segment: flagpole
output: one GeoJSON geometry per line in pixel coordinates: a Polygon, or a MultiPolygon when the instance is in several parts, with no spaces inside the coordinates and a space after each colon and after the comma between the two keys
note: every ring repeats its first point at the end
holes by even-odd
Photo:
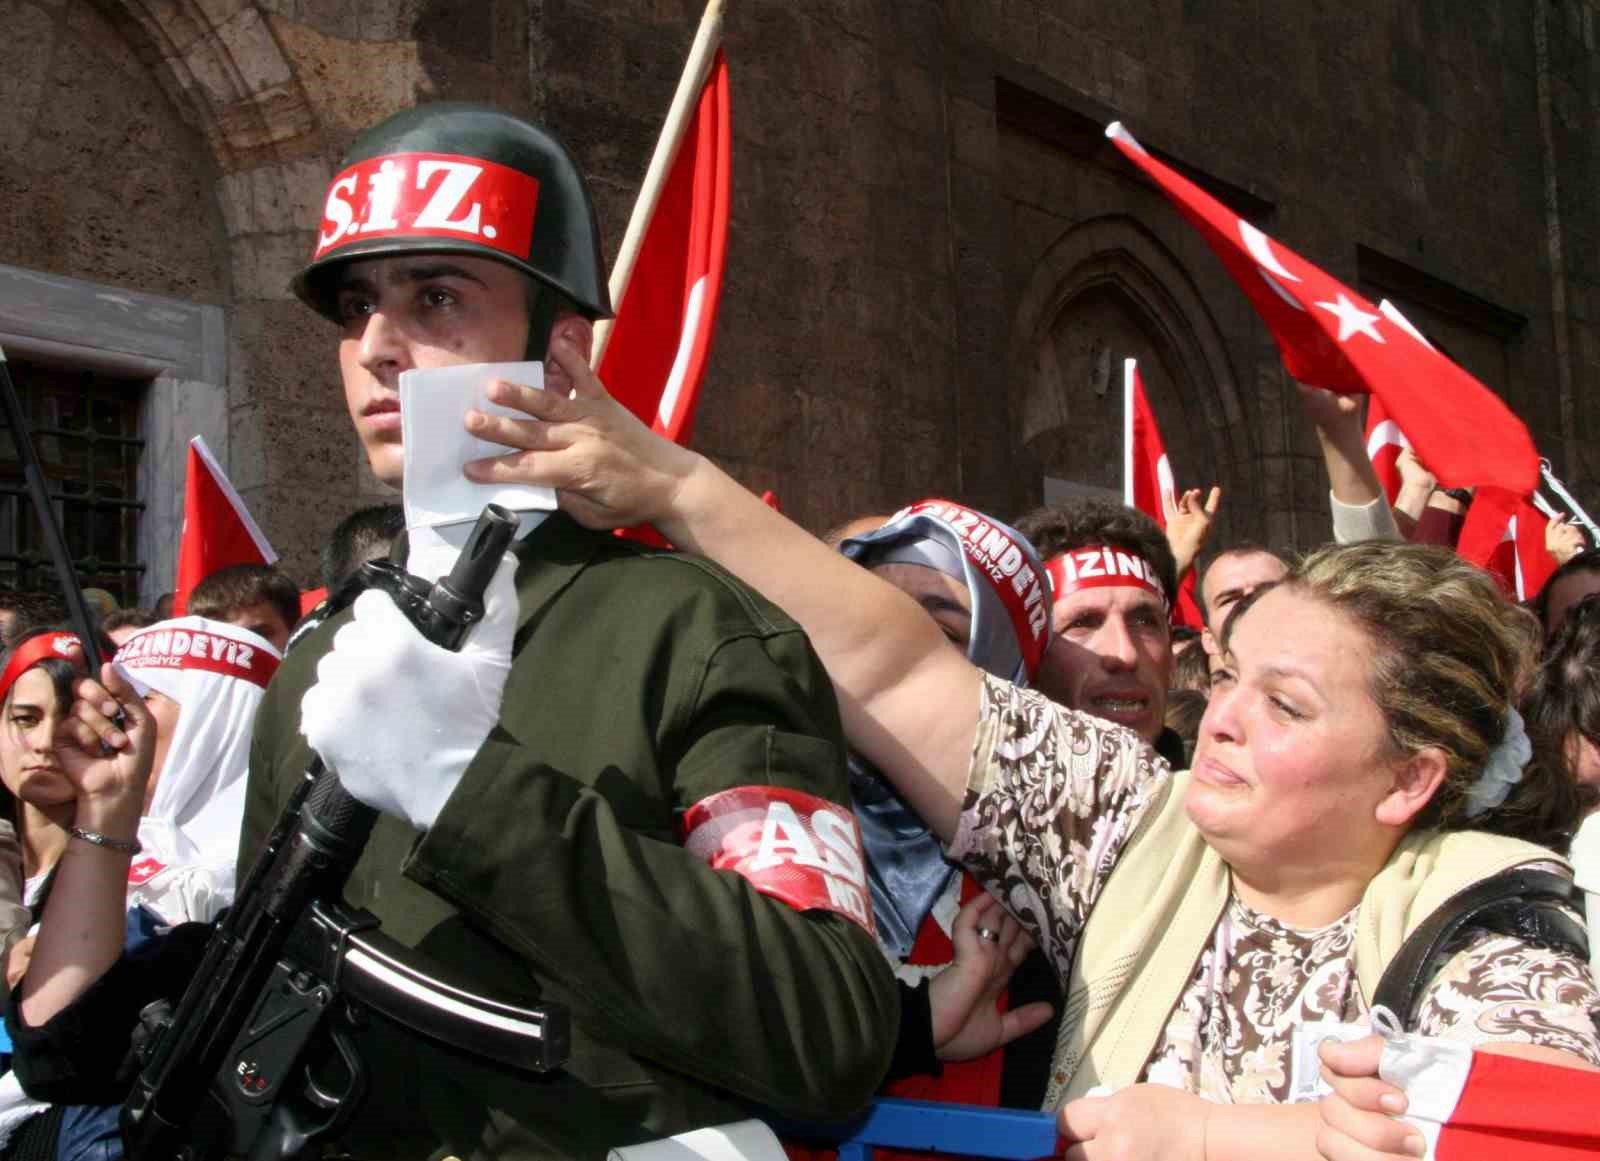
{"type": "Polygon", "coordinates": [[[1125,358],[1124,365],[1124,503],[1127,507],[1136,507],[1136,491],[1134,479],[1134,390],[1136,363],[1135,358],[1125,358]]]}
{"type": "Polygon", "coordinates": [[[1558,478],[1554,474],[1548,461],[1541,459],[1541,473],[1546,483],[1562,500],[1570,509],[1572,517],[1588,531],[1598,544],[1600,544],[1600,530],[1586,512],[1558,478]]]}
{"type": "MultiPolygon", "coordinates": [[[[613,310],[620,309],[642,244],[646,228],[660,199],[678,149],[695,112],[695,108],[720,46],[725,0],[708,0],[683,72],[631,214],[627,229],[610,275],[609,294],[613,310]]],[[[614,320],[604,319],[595,323],[591,366],[599,366],[609,341],[614,320]]]]}

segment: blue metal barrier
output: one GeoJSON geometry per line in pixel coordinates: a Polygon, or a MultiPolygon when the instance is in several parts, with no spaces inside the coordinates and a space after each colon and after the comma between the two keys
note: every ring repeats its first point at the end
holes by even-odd
{"type": "Polygon", "coordinates": [[[825,1135],[837,1143],[839,1161],[870,1161],[877,1147],[942,1153],[957,1156],[1025,1161],[1057,1155],[1058,1141],[1055,1116],[1043,1112],[937,1102],[886,1098],[875,1101],[861,1118],[827,1131],[825,1135]]]}

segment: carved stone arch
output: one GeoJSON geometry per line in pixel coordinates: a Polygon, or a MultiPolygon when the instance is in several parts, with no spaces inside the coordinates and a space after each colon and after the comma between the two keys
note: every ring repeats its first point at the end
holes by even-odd
{"type": "Polygon", "coordinates": [[[234,0],[92,0],[105,15],[119,24],[171,95],[176,105],[203,132],[222,171],[229,174],[282,156],[284,147],[294,143],[290,153],[303,154],[308,139],[317,139],[314,109],[258,4],[234,0]]]}
{"type": "MultiPolygon", "coordinates": [[[[1189,273],[1154,234],[1129,216],[1107,215],[1079,223],[1059,237],[1039,259],[1019,300],[1010,340],[1010,408],[1017,432],[1020,486],[1038,490],[1045,476],[1120,492],[1122,468],[1122,359],[1138,357],[1146,389],[1166,441],[1179,487],[1221,482],[1230,502],[1224,508],[1223,528],[1235,523],[1228,515],[1259,512],[1258,446],[1247,423],[1222,333],[1189,273]]],[[[1040,493],[1016,497],[1023,504],[1040,493]]]]}
{"type": "Polygon", "coordinates": [[[174,391],[153,390],[146,424],[164,449],[147,459],[172,466],[168,475],[146,487],[148,523],[164,535],[181,519],[183,443],[197,426],[191,418],[203,404],[206,421],[200,428],[259,523],[294,573],[312,575],[306,566],[326,530],[281,496],[301,486],[296,464],[333,463],[323,490],[337,497],[357,492],[358,480],[340,395],[327,391],[327,347],[304,341],[308,316],[289,291],[290,279],[309,253],[335,151],[344,142],[334,141],[306,87],[316,78],[280,39],[266,6],[250,0],[90,0],[90,6],[116,33],[165,92],[177,116],[190,126],[215,166],[208,175],[221,219],[211,212],[171,224],[173,229],[206,232],[227,271],[220,318],[221,374],[180,408],[174,391]]]}

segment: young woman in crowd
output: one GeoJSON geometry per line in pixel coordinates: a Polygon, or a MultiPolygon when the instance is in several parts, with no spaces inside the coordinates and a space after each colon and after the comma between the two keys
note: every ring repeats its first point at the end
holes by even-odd
{"type": "MultiPolygon", "coordinates": [[[[0,884],[6,927],[3,940],[8,988],[26,971],[33,943],[29,934],[53,871],[69,850],[84,845],[70,839],[74,821],[76,792],[58,754],[74,696],[73,686],[83,673],[76,663],[82,654],[78,636],[60,628],[38,628],[22,633],[0,667],[0,780],[5,819],[16,835],[16,848],[0,857],[0,884]]],[[[24,1096],[14,1074],[8,1071],[0,1079],[0,1146],[20,1131],[43,1140],[53,1139],[60,1126],[59,1116],[46,1123],[40,1116],[49,1106],[24,1096]]]]}
{"type": "MultiPolygon", "coordinates": [[[[94,742],[85,751],[72,728],[73,681],[81,675],[64,656],[79,657],[76,636],[48,632],[22,641],[14,654],[20,669],[5,704],[6,729],[0,732],[0,769],[23,804],[18,818],[29,890],[24,899],[37,909],[37,885],[54,869],[49,895],[61,903],[46,908],[34,958],[28,942],[13,951],[8,979],[49,976],[54,986],[73,986],[73,970],[62,971],[61,934],[97,951],[139,947],[172,925],[211,919],[231,901],[250,734],[257,705],[280,658],[268,642],[248,630],[195,616],[161,623],[133,634],[117,653],[116,667],[126,676],[130,720],[123,738],[146,743],[140,755],[102,759],[94,742]],[[141,771],[137,785],[127,776],[130,768],[141,771]]],[[[63,1108],[48,1132],[59,1135],[56,1157],[103,1161],[120,1154],[116,1109],[107,1105],[63,1108]]],[[[48,1106],[31,1100],[22,1106],[30,1116],[48,1106]]]]}
{"type": "MultiPolygon", "coordinates": [[[[7,952],[22,941],[32,922],[30,909],[37,901],[44,883],[66,845],[73,818],[74,790],[56,755],[57,737],[73,701],[72,686],[82,674],[72,660],[80,655],[78,638],[68,631],[44,628],[26,633],[8,653],[0,674],[0,771],[6,819],[15,826],[18,851],[3,862],[5,929],[0,935],[7,952]]],[[[27,949],[24,945],[17,962],[25,962],[27,949]]]]}
{"type": "Polygon", "coordinates": [[[1547,642],[1554,638],[1570,609],[1583,598],[1600,592],[1600,546],[1581,551],[1565,560],[1550,576],[1534,600],[1532,608],[1543,624],[1547,642]]]}
{"type": "MultiPolygon", "coordinates": [[[[1387,964],[1408,934],[1456,892],[1510,868],[1562,866],[1543,844],[1563,842],[1576,817],[1576,791],[1560,762],[1533,751],[1512,707],[1528,675],[1536,633],[1527,614],[1504,602],[1486,576],[1442,549],[1375,542],[1321,550],[1231,618],[1224,666],[1203,721],[1191,772],[1175,775],[1131,734],[982,673],[956,652],[904,594],[849,566],[696,454],[655,437],[610,399],[572,348],[554,352],[577,387],[572,398],[497,384],[490,397],[527,412],[528,421],[469,415],[470,431],[518,450],[468,467],[473,478],[533,481],[561,488],[562,507],[592,526],[652,521],[675,545],[713,557],[788,610],[807,630],[835,682],[850,742],[889,777],[934,830],[1032,932],[1066,984],[1067,1001],[1049,1101],[1087,1158],[1311,1156],[1321,1124],[1314,1104],[1289,1102],[1315,1091],[1315,1039],[1297,1028],[1362,1015],[1387,964]]],[[[1600,1002],[1589,967],[1571,950],[1536,951],[1516,936],[1477,932],[1421,992],[1414,1028],[1556,1063],[1600,1066],[1591,1012],[1600,1002]]]]}
{"type": "Polygon", "coordinates": [[[1585,788],[1589,808],[1600,802],[1600,596],[1589,595],[1571,606],[1547,648],[1523,707],[1530,733],[1543,737],[1547,744],[1562,750],[1578,782],[1585,788]]]}
{"type": "MultiPolygon", "coordinates": [[[[946,860],[939,840],[868,762],[849,754],[852,805],[862,837],[878,941],[895,970],[900,987],[901,1026],[885,1095],[993,1106],[1004,1102],[1005,1088],[1026,1088],[1043,1065],[1027,1055],[997,1050],[1045,1023],[1053,1012],[1047,1003],[995,1003],[1032,944],[979,884],[946,860]]],[[[1046,617],[1028,617],[1028,595],[1042,609],[1050,581],[1032,545],[1019,532],[985,514],[933,498],[916,503],[841,541],[841,553],[916,600],[954,646],[979,668],[1025,685],[1033,679],[1049,637],[1046,617]],[[1016,583],[982,562],[1006,560],[1023,583],[1016,583]]]]}

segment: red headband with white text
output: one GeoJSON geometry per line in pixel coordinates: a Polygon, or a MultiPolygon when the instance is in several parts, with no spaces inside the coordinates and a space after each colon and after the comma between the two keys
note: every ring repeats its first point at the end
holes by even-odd
{"type": "Polygon", "coordinates": [[[1135,551],[1103,545],[1091,545],[1069,550],[1050,559],[1045,565],[1054,589],[1054,600],[1075,592],[1102,587],[1133,587],[1152,592],[1166,605],[1168,599],[1153,565],[1135,551]]]}
{"type": "Polygon", "coordinates": [[[419,152],[390,154],[359,161],[338,174],[329,187],[313,262],[349,243],[395,236],[452,239],[484,246],[524,261],[529,259],[539,182],[529,175],[485,159],[449,154],[419,152]]]}
{"type": "MultiPolygon", "coordinates": [[[[1048,600],[1032,546],[1009,527],[961,505],[933,498],[912,505],[893,516],[890,524],[910,516],[925,515],[939,519],[956,534],[964,554],[1007,613],[1021,655],[1027,679],[1032,681],[1048,640],[1048,600]]],[[[977,606],[972,610],[975,621],[982,615],[977,606]]]]}
{"type": "Polygon", "coordinates": [[[279,666],[279,659],[267,649],[251,642],[258,640],[252,633],[249,641],[225,634],[229,626],[217,624],[214,631],[172,627],[171,621],[141,631],[128,639],[114,657],[136,683],[155,672],[198,669],[250,682],[264,689],[279,666]]]}
{"type": "Polygon", "coordinates": [[[82,645],[78,636],[68,632],[50,632],[29,638],[16,648],[0,676],[0,702],[4,701],[10,689],[24,672],[41,661],[53,657],[70,661],[81,669],[82,665],[81,654],[76,650],[82,645]]]}

